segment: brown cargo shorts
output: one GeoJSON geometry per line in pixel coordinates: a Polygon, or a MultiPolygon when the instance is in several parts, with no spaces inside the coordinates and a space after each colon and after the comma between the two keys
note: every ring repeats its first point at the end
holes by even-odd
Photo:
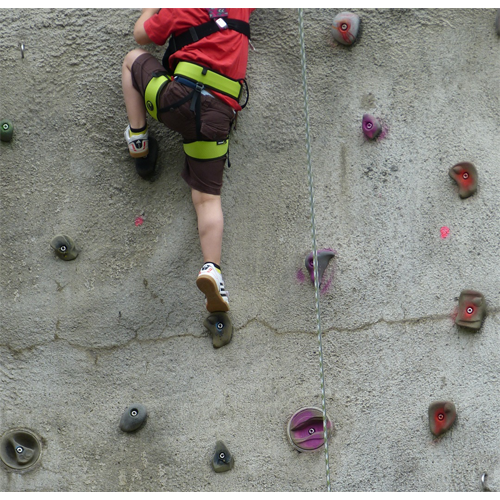
{"type": "MultiPolygon", "coordinates": [[[[198,160],[185,155],[184,167],[181,175],[188,185],[198,191],[219,196],[221,191],[224,167],[228,155],[219,158],[210,160],[198,160]]],[[[231,125],[235,117],[235,113],[233,109],[216,97],[211,95],[201,95],[201,140],[209,141],[224,140],[228,137],[231,125]]],[[[160,121],[172,130],[180,133],[185,142],[197,141],[195,113],[190,110],[191,100],[177,108],[158,115],[160,121]]],[[[155,72],[164,72],[165,68],[161,64],[153,55],[146,53],[137,58],[131,67],[133,86],[144,96],[145,90],[155,72]]],[[[160,95],[159,102],[160,109],[174,104],[192,92],[191,88],[172,80],[165,86],[160,95]]]]}

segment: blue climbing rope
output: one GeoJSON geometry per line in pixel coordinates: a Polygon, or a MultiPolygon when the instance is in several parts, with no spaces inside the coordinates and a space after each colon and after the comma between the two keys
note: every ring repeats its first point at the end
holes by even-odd
{"type": "Polygon", "coordinates": [[[298,8],[299,22],[300,44],[301,57],[302,77],[304,101],[305,125],[309,191],[311,219],[311,231],[313,250],[314,282],[316,311],[317,332],[319,348],[320,374],[323,422],[324,444],[327,487],[327,491],[331,492],[327,427],[326,404],[326,399],[324,381],[324,373],[321,322],[319,295],[319,283],[316,232],[315,223],[314,198],[314,189],[311,156],[311,145],[309,128],[308,98],[306,72],[306,61],[303,20],[303,10],[298,8]]]}

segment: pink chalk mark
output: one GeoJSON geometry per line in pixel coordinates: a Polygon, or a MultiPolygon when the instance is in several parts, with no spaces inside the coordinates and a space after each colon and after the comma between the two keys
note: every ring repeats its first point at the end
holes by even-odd
{"type": "Polygon", "coordinates": [[[440,228],[441,238],[444,239],[448,237],[450,232],[450,231],[449,227],[445,226],[444,226],[440,228]]]}
{"type": "Polygon", "coordinates": [[[135,220],[135,226],[141,226],[144,222],[144,218],[140,216],[138,216],[135,220]]]}

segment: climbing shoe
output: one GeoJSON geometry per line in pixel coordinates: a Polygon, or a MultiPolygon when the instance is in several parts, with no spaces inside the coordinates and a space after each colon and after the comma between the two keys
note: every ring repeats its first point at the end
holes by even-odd
{"type": "Polygon", "coordinates": [[[217,269],[213,263],[205,263],[199,273],[196,283],[198,287],[206,296],[206,307],[209,312],[224,312],[229,310],[228,293],[225,289],[224,283],[221,272],[217,269]]]}
{"type": "Polygon", "coordinates": [[[134,158],[140,158],[148,155],[149,151],[149,147],[148,130],[146,129],[144,133],[135,134],[131,132],[129,124],[126,129],[124,135],[125,139],[127,143],[130,155],[134,158]]]}

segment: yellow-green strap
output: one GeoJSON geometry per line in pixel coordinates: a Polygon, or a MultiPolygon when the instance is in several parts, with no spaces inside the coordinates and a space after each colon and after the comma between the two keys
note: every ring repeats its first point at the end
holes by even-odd
{"type": "Polygon", "coordinates": [[[204,160],[216,159],[225,155],[228,150],[228,140],[223,141],[197,141],[183,144],[184,151],[186,155],[195,159],[204,160]]]}
{"type": "Polygon", "coordinates": [[[188,78],[201,83],[217,91],[219,91],[232,97],[238,100],[241,92],[241,84],[237,81],[231,79],[220,74],[193,63],[182,61],[177,64],[174,74],[188,78]]]}
{"type": "Polygon", "coordinates": [[[169,80],[165,75],[160,75],[162,76],[153,77],[148,84],[146,88],[144,97],[146,108],[149,114],[156,120],[158,120],[157,114],[158,110],[158,105],[157,98],[163,86],[167,84],[169,80]]]}

